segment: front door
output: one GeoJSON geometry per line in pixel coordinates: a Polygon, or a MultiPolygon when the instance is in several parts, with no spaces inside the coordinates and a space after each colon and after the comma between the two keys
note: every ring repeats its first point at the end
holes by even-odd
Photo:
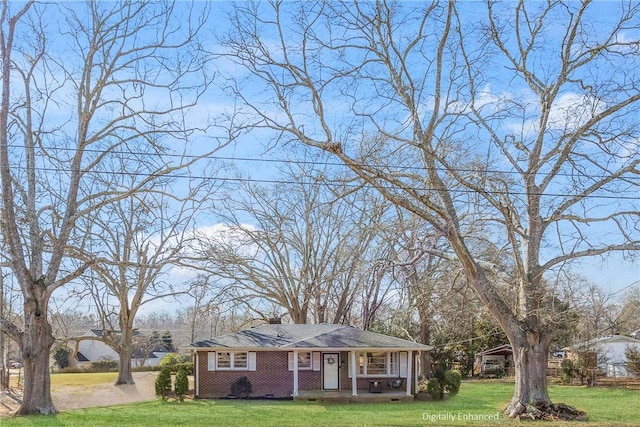
{"type": "Polygon", "coordinates": [[[323,390],[339,390],[339,353],[323,353],[323,390]]]}

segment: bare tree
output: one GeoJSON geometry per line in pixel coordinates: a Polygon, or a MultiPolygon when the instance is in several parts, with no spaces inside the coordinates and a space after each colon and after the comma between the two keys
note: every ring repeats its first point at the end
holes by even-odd
{"type": "Polygon", "coordinates": [[[217,328],[214,328],[214,322],[217,323],[220,315],[220,310],[213,297],[212,276],[199,275],[193,282],[190,288],[189,296],[193,299],[193,305],[182,312],[189,332],[189,343],[193,343],[197,341],[197,333],[209,326],[210,338],[217,335],[217,328]]]}
{"type": "Polygon", "coordinates": [[[5,318],[0,319],[0,329],[21,345],[25,374],[24,397],[18,414],[46,414],[56,412],[50,394],[49,351],[54,341],[48,316],[48,304],[53,292],[82,274],[94,260],[74,261],[70,246],[81,247],[81,237],[75,230],[77,220],[115,201],[128,198],[148,183],[190,165],[196,160],[172,155],[175,147],[184,149],[187,138],[196,136],[207,120],[204,115],[195,126],[186,116],[210,82],[207,65],[198,49],[196,36],[206,16],[207,6],[197,11],[186,4],[135,2],[116,3],[87,1],[83,3],[19,3],[3,0],[0,11],[0,48],[2,72],[2,97],[0,115],[0,175],[2,187],[2,233],[11,262],[11,270],[20,286],[24,302],[24,329],[5,318]],[[110,157],[117,153],[127,153],[131,163],[140,162],[149,168],[128,188],[105,188],[96,184],[98,176],[107,173],[114,177],[128,171],[109,169],[110,157]]]}
{"type": "Polygon", "coordinates": [[[95,217],[86,217],[81,221],[86,228],[80,226],[91,243],[87,254],[94,259],[90,273],[83,276],[90,294],[94,301],[102,326],[101,339],[119,354],[119,372],[116,384],[135,384],[131,372],[131,359],[134,349],[134,325],[138,311],[146,304],[183,295],[189,292],[188,283],[172,283],[167,276],[169,268],[181,265],[187,248],[194,237],[193,230],[195,218],[204,196],[198,194],[196,190],[187,192],[182,200],[178,199],[176,188],[170,182],[167,187],[155,185],[130,197],[102,208],[95,217]]]}
{"type": "MultiPolygon", "coordinates": [[[[242,184],[242,190],[230,191],[222,206],[216,209],[225,230],[203,237],[208,269],[225,282],[221,292],[225,297],[237,301],[264,318],[279,316],[283,308],[294,323],[321,322],[339,322],[347,319],[358,292],[363,286],[370,248],[380,236],[379,229],[385,206],[364,191],[338,197],[328,190],[327,182],[315,182],[310,171],[305,171],[302,163],[300,169],[283,176],[282,182],[273,188],[265,188],[249,183],[242,184]]],[[[325,171],[322,180],[330,179],[325,171]]]]}
{"type": "Polygon", "coordinates": [[[505,412],[514,418],[530,404],[549,405],[546,377],[546,358],[553,334],[544,311],[550,300],[543,279],[573,260],[619,252],[630,255],[640,248],[638,198],[628,195],[638,191],[640,78],[636,71],[638,50],[639,5],[627,1],[608,9],[606,22],[598,5],[588,2],[570,4],[526,2],[460,6],[456,3],[403,4],[383,1],[374,3],[328,2],[238,4],[232,16],[234,32],[226,37],[222,55],[244,69],[252,78],[234,79],[227,89],[248,107],[256,127],[273,130],[277,141],[306,144],[332,154],[390,201],[426,220],[446,239],[472,287],[506,333],[514,349],[516,377],[514,394],[505,412]],[[481,240],[488,240],[509,260],[508,271],[484,258],[481,240]]]}

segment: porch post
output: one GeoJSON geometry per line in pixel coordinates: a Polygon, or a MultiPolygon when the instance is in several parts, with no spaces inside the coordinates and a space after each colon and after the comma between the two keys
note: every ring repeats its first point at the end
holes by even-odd
{"type": "Polygon", "coordinates": [[[297,397],[298,395],[298,351],[294,349],[293,354],[293,397],[297,397]]]}
{"type": "Polygon", "coordinates": [[[197,399],[199,396],[199,355],[198,351],[194,351],[195,358],[194,365],[194,375],[195,389],[194,394],[197,399]]]}
{"type": "Polygon", "coordinates": [[[408,353],[407,374],[407,379],[406,383],[407,383],[406,395],[409,396],[411,395],[412,383],[412,378],[413,356],[413,351],[409,349],[408,353]]]}
{"type": "Polygon", "coordinates": [[[352,382],[352,396],[357,396],[357,371],[356,358],[356,354],[355,350],[351,350],[353,351],[350,351],[350,366],[352,382]]]}

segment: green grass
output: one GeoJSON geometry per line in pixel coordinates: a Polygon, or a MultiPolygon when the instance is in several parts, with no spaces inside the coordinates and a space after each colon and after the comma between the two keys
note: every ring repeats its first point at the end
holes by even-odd
{"type": "MultiPolygon", "coordinates": [[[[2,419],[2,427],[23,426],[143,426],[205,425],[236,426],[362,426],[469,425],[473,426],[494,425],[518,425],[517,421],[506,419],[500,415],[500,420],[479,421],[459,419],[465,417],[494,417],[505,405],[513,391],[513,384],[496,382],[473,382],[463,383],[459,396],[440,402],[423,402],[376,404],[324,404],[285,401],[211,401],[207,400],[187,401],[183,403],[157,401],[126,405],[68,411],[54,416],[43,416],[8,418],[2,419]]],[[[559,386],[550,386],[552,400],[570,404],[588,412],[589,420],[586,424],[626,426],[639,425],[637,411],[640,406],[640,392],[608,389],[559,386]]],[[[553,425],[581,425],[586,423],[554,423],[553,425]]]]}
{"type": "Polygon", "coordinates": [[[90,386],[102,384],[113,384],[117,380],[118,374],[117,372],[107,372],[105,373],[57,373],[51,376],[51,380],[52,390],[63,387],[70,386],[90,386]]]}

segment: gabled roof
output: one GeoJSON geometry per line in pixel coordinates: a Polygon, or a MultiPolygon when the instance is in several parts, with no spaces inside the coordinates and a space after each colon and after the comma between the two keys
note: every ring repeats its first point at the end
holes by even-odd
{"type": "Polygon", "coordinates": [[[194,349],[215,348],[268,349],[281,350],[302,348],[307,349],[319,349],[323,348],[342,349],[374,348],[391,349],[428,350],[433,347],[406,340],[348,326],[322,323],[324,324],[298,324],[292,325],[272,324],[251,328],[235,333],[226,334],[212,339],[193,343],[189,347],[194,349]]]}
{"type": "Polygon", "coordinates": [[[476,356],[493,355],[502,355],[506,356],[512,354],[513,350],[510,344],[505,344],[489,349],[485,350],[476,354],[476,356]]]}
{"type": "Polygon", "coordinates": [[[88,362],[89,360],[85,355],[78,351],[76,354],[76,357],[75,357],[78,362],[88,362]]]}
{"type": "Polygon", "coordinates": [[[592,347],[604,344],[613,343],[619,343],[640,344],[640,340],[625,336],[621,335],[611,335],[593,339],[588,341],[577,344],[573,346],[578,348],[585,347],[592,347]]]}

